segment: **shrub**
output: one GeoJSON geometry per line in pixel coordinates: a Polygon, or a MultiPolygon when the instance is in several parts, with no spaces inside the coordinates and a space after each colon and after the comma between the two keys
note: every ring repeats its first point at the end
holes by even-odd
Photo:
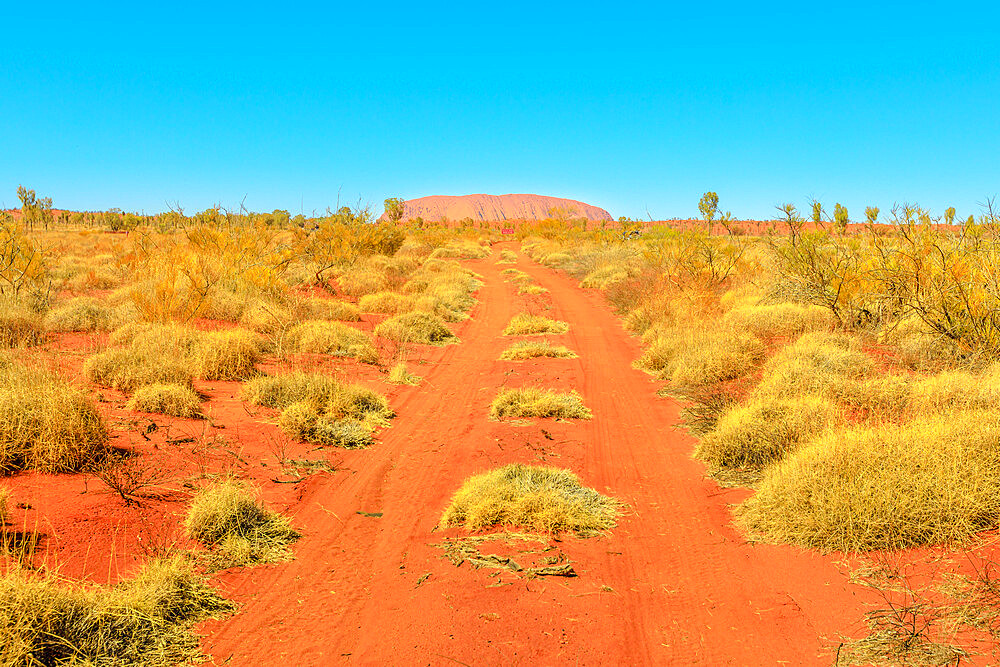
{"type": "Polygon", "coordinates": [[[757,337],[746,332],[723,329],[713,329],[672,327],[666,329],[656,328],[648,329],[644,337],[650,344],[636,363],[637,367],[657,374],[661,378],[682,386],[701,386],[734,379],[752,372],[766,354],[766,347],[757,337]]]}
{"type": "Polygon", "coordinates": [[[234,610],[234,605],[225,600],[181,557],[150,562],[134,579],[125,581],[114,587],[87,587],[40,576],[12,567],[0,579],[0,665],[162,665],[200,662],[204,658],[199,649],[199,639],[192,629],[196,623],[209,618],[219,618],[234,610]]]}
{"type": "Polygon", "coordinates": [[[302,353],[327,354],[354,358],[364,363],[378,363],[378,353],[365,333],[342,323],[313,320],[301,323],[289,330],[286,341],[290,349],[302,353]]]}
{"type": "Polygon", "coordinates": [[[846,387],[874,371],[874,361],[863,352],[856,348],[856,342],[846,335],[813,333],[804,335],[796,342],[780,351],[765,364],[762,381],[756,390],[758,394],[776,397],[792,397],[806,394],[836,398],[845,391],[846,387]]]}
{"type": "Polygon", "coordinates": [[[378,292],[378,293],[362,296],[358,303],[358,306],[362,312],[371,313],[396,314],[411,311],[414,306],[414,301],[412,297],[392,292],[378,292]]]}
{"type": "Polygon", "coordinates": [[[615,526],[620,506],[618,502],[582,485],[576,475],[569,471],[548,467],[513,464],[468,478],[443,514],[439,524],[441,528],[460,525],[472,531],[503,525],[514,526],[555,535],[564,531],[570,531],[582,536],[589,536],[609,530],[615,526]]]}
{"type": "Polygon", "coordinates": [[[288,545],[299,537],[299,533],[292,528],[288,519],[263,507],[246,487],[234,481],[225,481],[201,491],[195,496],[185,521],[185,528],[191,538],[213,549],[226,566],[245,565],[289,559],[288,545]]]}
{"type": "Polygon", "coordinates": [[[0,301],[0,347],[7,348],[35,345],[43,340],[44,334],[40,317],[35,313],[21,306],[4,301],[0,301]]]}
{"type": "Polygon", "coordinates": [[[549,319],[541,316],[524,313],[519,313],[513,317],[504,330],[502,335],[509,336],[559,334],[566,333],[569,329],[568,323],[549,319]]]}
{"type": "Polygon", "coordinates": [[[171,416],[187,418],[201,417],[201,402],[197,394],[189,387],[173,384],[154,384],[140,387],[126,405],[127,409],[134,411],[165,414],[171,416]]]}
{"type": "Polygon", "coordinates": [[[427,312],[411,312],[394,316],[377,325],[374,330],[375,335],[398,342],[439,345],[459,342],[457,338],[448,328],[440,316],[427,312]]]}
{"type": "Polygon", "coordinates": [[[490,417],[494,419],[513,418],[578,418],[589,419],[592,415],[591,411],[585,407],[580,396],[575,391],[566,394],[534,387],[518,389],[501,389],[491,405],[490,417]]]}
{"type": "Polygon", "coordinates": [[[586,274],[580,283],[580,287],[585,288],[590,288],[605,289],[609,286],[628,280],[632,275],[630,271],[625,267],[612,265],[605,265],[586,274]]]}
{"type": "Polygon", "coordinates": [[[117,307],[108,305],[97,299],[86,297],[78,297],[69,300],[52,309],[46,316],[44,320],[45,328],[50,331],[62,332],[85,331],[110,331],[120,326],[128,320],[138,316],[132,304],[123,304],[117,307]]]}
{"type": "Polygon", "coordinates": [[[388,379],[390,383],[402,385],[419,385],[423,378],[409,372],[405,363],[399,363],[391,369],[388,379]]]}
{"type": "Polygon", "coordinates": [[[556,358],[575,358],[577,355],[564,346],[553,346],[547,341],[517,341],[501,353],[500,359],[516,361],[539,357],[556,358]]]}
{"type": "Polygon", "coordinates": [[[303,309],[310,319],[318,319],[356,322],[361,320],[358,307],[348,302],[314,297],[304,300],[303,309]]]}
{"type": "Polygon", "coordinates": [[[861,428],[830,432],[768,469],[758,492],[737,509],[737,520],[747,531],[771,541],[847,551],[904,548],[963,540],[983,530],[996,528],[1000,519],[1000,423],[996,412],[971,411],[943,416],[924,416],[902,426],[888,425],[873,429],[861,428]]]}
{"type": "Polygon", "coordinates": [[[791,303],[738,307],[728,312],[724,318],[723,323],[734,328],[746,329],[758,337],[766,338],[796,336],[807,332],[828,330],[833,326],[834,320],[832,313],[826,308],[820,306],[791,303]]]}
{"type": "Polygon", "coordinates": [[[87,396],[60,378],[45,371],[30,369],[19,364],[8,362],[0,370],[0,472],[6,473],[26,469],[48,472],[77,471],[104,455],[108,439],[108,433],[103,419],[87,396]]]}
{"type": "Polygon", "coordinates": [[[308,402],[299,402],[288,406],[281,414],[278,423],[283,432],[291,437],[323,446],[333,446],[351,449],[363,448],[373,444],[373,432],[372,427],[356,418],[335,418],[321,412],[315,405],[308,402]]]}
{"type": "Polygon", "coordinates": [[[517,254],[509,250],[501,250],[500,257],[496,264],[512,264],[516,263],[517,259],[517,254]]]}
{"type": "Polygon", "coordinates": [[[192,351],[192,355],[199,378],[206,380],[217,380],[240,381],[253,377],[258,373],[256,365],[261,359],[261,340],[249,331],[237,329],[233,330],[203,333],[199,335],[192,351]]]}
{"type": "Polygon", "coordinates": [[[190,360],[176,357],[165,350],[156,351],[113,348],[91,356],[84,364],[83,370],[88,379],[100,385],[130,393],[142,386],[153,384],[167,384],[191,386],[195,372],[194,367],[190,360]]]}
{"type": "Polygon", "coordinates": [[[826,400],[809,396],[785,399],[764,398],[752,400],[749,404],[733,406],[719,417],[714,429],[704,436],[695,452],[695,456],[717,467],[761,468],[779,460],[802,444],[838,423],[839,411],[836,405],[826,400]]]}
{"type": "Polygon", "coordinates": [[[253,404],[278,409],[283,409],[294,403],[305,401],[324,405],[341,384],[335,379],[327,375],[316,373],[293,372],[272,376],[260,376],[244,384],[241,393],[241,398],[253,404]]]}

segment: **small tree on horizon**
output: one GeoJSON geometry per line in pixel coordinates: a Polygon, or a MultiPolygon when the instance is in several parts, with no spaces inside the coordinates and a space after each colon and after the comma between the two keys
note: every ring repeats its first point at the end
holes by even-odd
{"type": "Polygon", "coordinates": [[[698,206],[700,212],[706,223],[708,233],[711,234],[712,228],[712,224],[718,211],[719,197],[716,192],[710,191],[704,194],[700,200],[698,206]]]}
{"type": "Polygon", "coordinates": [[[849,221],[848,211],[847,208],[839,203],[836,202],[834,212],[834,222],[838,232],[842,233],[846,232],[849,221]]]}
{"type": "Polygon", "coordinates": [[[384,206],[386,217],[390,222],[397,223],[402,219],[405,211],[405,203],[403,199],[399,198],[388,198],[384,200],[384,206]]]}
{"type": "Polygon", "coordinates": [[[876,223],[878,216],[880,211],[878,207],[872,206],[868,206],[865,210],[866,219],[870,225],[876,223]]]}
{"type": "Polygon", "coordinates": [[[946,224],[950,225],[954,224],[956,216],[956,209],[953,207],[949,207],[945,209],[944,216],[944,220],[946,224]]]}

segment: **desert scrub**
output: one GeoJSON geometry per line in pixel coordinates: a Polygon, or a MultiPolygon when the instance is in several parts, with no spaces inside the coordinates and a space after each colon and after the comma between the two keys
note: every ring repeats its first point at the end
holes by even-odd
{"type": "Polygon", "coordinates": [[[830,431],[768,469],[757,492],[737,509],[737,521],[751,535],[773,542],[784,542],[809,547],[852,552],[960,542],[984,530],[997,528],[1000,517],[1000,418],[995,411],[969,411],[949,415],[921,417],[908,424],[830,431]]]}
{"type": "Polygon", "coordinates": [[[820,306],[790,303],[747,306],[738,307],[729,311],[723,319],[723,323],[734,328],[742,328],[761,338],[790,337],[813,331],[825,331],[831,329],[834,324],[834,318],[829,309],[820,306]]]}
{"type": "Polygon", "coordinates": [[[151,384],[172,384],[192,386],[195,370],[191,361],[162,351],[113,348],[91,356],[85,363],[83,369],[87,378],[97,384],[128,393],[133,392],[140,387],[151,384]]]}
{"type": "Polygon", "coordinates": [[[418,385],[422,381],[421,377],[414,374],[409,371],[405,363],[399,363],[391,369],[388,378],[389,383],[404,385],[418,385]]]}
{"type": "Polygon", "coordinates": [[[502,389],[491,404],[490,418],[498,420],[505,418],[574,418],[589,419],[592,415],[591,411],[584,405],[581,398],[576,392],[560,393],[553,390],[534,387],[515,389],[502,389]]]}
{"type": "Polygon", "coordinates": [[[244,385],[242,397],[249,402],[282,410],[278,425],[289,436],[318,444],[350,448],[369,446],[373,440],[372,435],[376,427],[386,426],[394,414],[385,397],[372,390],[359,385],[344,384],[331,377],[319,374],[292,373],[270,377],[261,377],[244,385]]]}
{"type": "Polygon", "coordinates": [[[358,303],[358,307],[362,312],[369,313],[376,313],[393,315],[410,311],[414,308],[414,300],[412,296],[400,294],[393,292],[379,292],[374,294],[366,295],[360,298],[358,303]]]}
{"type": "Polygon", "coordinates": [[[462,526],[471,531],[479,531],[495,526],[514,526],[555,535],[564,531],[587,537],[615,527],[620,505],[617,501],[581,485],[576,475],[569,471],[550,467],[512,464],[469,478],[454,496],[441,518],[439,527],[462,526]]]}
{"type": "Polygon", "coordinates": [[[500,257],[495,264],[512,264],[516,263],[517,259],[517,255],[513,251],[507,250],[501,250],[500,257]]]}
{"type": "Polygon", "coordinates": [[[224,331],[210,332],[201,332],[196,339],[191,354],[198,376],[204,380],[242,381],[253,377],[258,374],[256,365],[261,359],[261,341],[256,335],[246,330],[233,329],[224,331]]]}
{"type": "Polygon", "coordinates": [[[59,332],[90,331],[110,331],[137,317],[138,313],[131,304],[110,305],[97,299],[88,297],[77,297],[59,304],[46,314],[44,321],[45,328],[50,331],[59,332]]]}
{"type": "Polygon", "coordinates": [[[553,346],[547,341],[519,341],[514,343],[501,353],[500,359],[507,360],[517,361],[540,357],[553,358],[575,358],[577,355],[564,346],[553,346]]]}
{"type": "Polygon", "coordinates": [[[7,348],[35,345],[43,340],[44,334],[41,317],[36,313],[21,305],[6,301],[0,301],[0,347],[7,348]]]}
{"type": "Polygon", "coordinates": [[[518,287],[518,294],[539,295],[549,292],[547,289],[536,284],[528,283],[520,283],[518,287]]]}
{"type": "Polygon", "coordinates": [[[192,418],[201,417],[201,401],[198,395],[190,387],[173,384],[153,384],[141,387],[136,391],[126,405],[126,409],[140,412],[157,413],[175,417],[192,418]]]}
{"type": "Polygon", "coordinates": [[[185,521],[185,528],[189,537],[212,549],[222,567],[240,566],[285,560],[291,557],[288,545],[299,538],[299,534],[291,525],[287,518],[262,506],[248,488],[237,482],[228,480],[203,490],[195,495],[185,521]]]}
{"type": "Polygon", "coordinates": [[[695,456],[717,467],[762,468],[780,459],[814,437],[842,422],[838,405],[824,399],[806,396],[786,399],[763,398],[754,400],[747,404],[733,406],[721,415],[713,430],[704,436],[695,451],[695,456]]]}
{"type": "Polygon", "coordinates": [[[451,332],[441,317],[429,312],[411,312],[394,316],[377,325],[374,330],[375,335],[397,342],[440,345],[458,342],[458,338],[451,332]]]}
{"type": "Polygon", "coordinates": [[[290,350],[302,353],[325,354],[354,358],[363,363],[378,363],[378,353],[365,333],[342,323],[315,320],[301,323],[288,331],[285,343],[290,350]]]}
{"type": "Polygon", "coordinates": [[[704,386],[741,377],[753,371],[766,356],[766,347],[757,337],[745,331],[681,327],[650,328],[643,337],[650,343],[635,365],[639,368],[657,374],[660,378],[681,386],[704,386]]]}
{"type": "Polygon", "coordinates": [[[554,320],[540,316],[527,313],[520,313],[514,316],[503,331],[503,335],[508,336],[538,335],[549,334],[565,334],[569,329],[568,323],[554,320]]]}
{"type": "Polygon", "coordinates": [[[30,469],[45,472],[77,471],[106,454],[108,434],[105,422],[87,395],[57,376],[45,371],[28,368],[18,363],[2,360],[0,364],[0,473],[8,474],[19,470],[30,469]]]}
{"type": "Polygon", "coordinates": [[[778,397],[795,396],[806,394],[835,398],[848,389],[850,385],[871,374],[875,368],[874,361],[858,348],[856,340],[844,334],[826,334],[815,333],[803,335],[794,343],[781,350],[765,364],[763,378],[756,391],[758,394],[778,397]]]}
{"type": "Polygon", "coordinates": [[[0,579],[0,665],[147,665],[155,667],[199,662],[204,659],[193,626],[203,620],[222,617],[235,609],[234,605],[222,598],[184,557],[152,561],[133,579],[124,581],[113,587],[97,587],[39,575],[22,569],[10,568],[0,579]]]}

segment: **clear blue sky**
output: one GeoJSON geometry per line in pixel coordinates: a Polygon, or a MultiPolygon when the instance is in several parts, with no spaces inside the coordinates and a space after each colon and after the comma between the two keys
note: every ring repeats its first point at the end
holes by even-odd
{"type": "Polygon", "coordinates": [[[740,217],[770,217],[777,201],[843,203],[860,219],[864,205],[916,201],[938,212],[952,204],[963,217],[1000,189],[1000,61],[996,32],[1000,11],[993,3],[870,2],[688,3],[679,6],[600,3],[353,3],[348,6],[248,2],[205,9],[196,3],[113,3],[6,7],[0,49],[0,203],[14,206],[19,182],[52,197],[57,208],[159,211],[176,201],[190,213],[217,203],[260,210],[322,211],[338,202],[380,204],[386,196],[528,192],[580,199],[631,217],[695,216],[698,197],[707,189],[718,191],[722,207],[740,217]]]}

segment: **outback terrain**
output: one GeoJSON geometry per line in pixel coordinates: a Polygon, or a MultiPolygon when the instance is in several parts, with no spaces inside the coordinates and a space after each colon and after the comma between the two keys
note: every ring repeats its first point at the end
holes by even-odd
{"type": "Polygon", "coordinates": [[[997,379],[998,228],[991,214],[958,225],[913,207],[849,226],[846,216],[807,220],[787,205],[780,219],[746,225],[705,206],[701,223],[613,223],[602,209],[576,208],[574,216],[524,214],[554,201],[414,199],[383,219],[349,209],[312,219],[211,209],[195,215],[50,212],[32,200],[3,218],[0,329],[0,522],[0,665],[81,665],[579,664],[664,665],[994,664],[1000,619],[995,533],[1000,517],[1000,383],[997,379]]]}

